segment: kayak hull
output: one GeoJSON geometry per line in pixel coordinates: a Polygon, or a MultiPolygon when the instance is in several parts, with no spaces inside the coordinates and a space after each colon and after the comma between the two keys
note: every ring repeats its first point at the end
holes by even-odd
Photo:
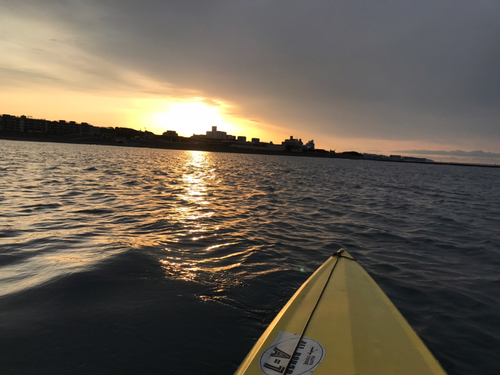
{"type": "Polygon", "coordinates": [[[328,259],[298,290],[272,322],[236,371],[237,375],[248,374],[312,374],[316,375],[329,374],[342,375],[365,374],[404,374],[409,375],[446,374],[440,365],[394,305],[362,267],[347,253],[347,252],[343,251],[328,259]]]}

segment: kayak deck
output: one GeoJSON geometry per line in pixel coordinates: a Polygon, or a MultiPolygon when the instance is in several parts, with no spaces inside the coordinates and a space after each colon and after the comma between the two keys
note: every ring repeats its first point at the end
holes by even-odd
{"type": "Polygon", "coordinates": [[[299,289],[275,318],[239,367],[235,374],[315,374],[351,375],[358,374],[404,374],[409,375],[446,374],[437,361],[386,295],[360,265],[343,249],[327,260],[299,289]]]}

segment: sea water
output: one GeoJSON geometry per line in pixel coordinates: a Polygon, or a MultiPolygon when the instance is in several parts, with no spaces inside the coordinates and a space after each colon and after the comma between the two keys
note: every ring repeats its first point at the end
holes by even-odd
{"type": "Polygon", "coordinates": [[[232,374],[277,312],[311,273],[339,248],[346,248],[383,288],[449,374],[500,374],[500,169],[264,155],[250,155],[88,145],[0,141],[0,374],[232,374]]]}

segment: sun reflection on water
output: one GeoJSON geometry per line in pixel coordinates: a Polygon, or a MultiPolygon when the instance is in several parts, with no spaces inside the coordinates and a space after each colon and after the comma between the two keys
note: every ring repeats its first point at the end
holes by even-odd
{"type": "MultiPolygon", "coordinates": [[[[198,243],[206,239],[208,232],[213,239],[218,228],[216,224],[209,220],[215,213],[213,205],[216,199],[213,192],[218,186],[216,170],[209,153],[197,151],[188,151],[186,155],[186,160],[180,171],[183,175],[180,179],[181,190],[177,195],[178,201],[171,216],[171,220],[182,225],[181,229],[174,238],[170,238],[166,243],[175,244],[175,250],[165,247],[165,251],[175,256],[169,256],[160,260],[161,265],[168,277],[189,281],[198,281],[200,273],[213,274],[228,267],[212,267],[200,266],[207,260],[190,259],[196,257],[200,250],[204,253],[225,245],[219,244],[205,247],[201,244],[193,245],[194,242],[198,243]],[[191,249],[194,245],[195,250],[191,249]]],[[[208,260],[218,262],[214,258],[208,260]]]]}
{"type": "Polygon", "coordinates": [[[208,153],[197,151],[190,151],[185,154],[188,156],[182,171],[182,192],[177,196],[183,204],[175,207],[175,212],[176,220],[184,224],[189,234],[203,233],[206,229],[202,219],[211,217],[214,213],[210,208],[213,198],[210,194],[209,187],[215,179],[215,169],[211,163],[208,153]]]}
{"type": "Polygon", "coordinates": [[[231,286],[240,285],[242,282],[236,278],[223,274],[220,272],[240,267],[242,262],[216,267],[210,267],[209,265],[204,267],[200,266],[205,262],[189,261],[183,261],[178,258],[169,258],[160,260],[160,262],[167,276],[180,280],[189,281],[205,284],[217,284],[220,292],[231,286]],[[200,278],[200,273],[204,273],[204,277],[200,278]]]}
{"type": "Polygon", "coordinates": [[[196,151],[187,151],[182,153],[182,163],[178,163],[170,175],[172,200],[163,221],[169,224],[157,245],[163,248],[158,260],[166,278],[196,283],[203,286],[203,292],[196,296],[204,301],[213,300],[219,301],[228,299],[228,291],[243,283],[243,263],[256,251],[256,247],[241,249],[240,235],[237,231],[238,220],[231,221],[228,227],[228,216],[237,217],[241,209],[232,202],[239,197],[239,190],[227,181],[231,177],[220,163],[220,159],[211,153],[196,151]]]}

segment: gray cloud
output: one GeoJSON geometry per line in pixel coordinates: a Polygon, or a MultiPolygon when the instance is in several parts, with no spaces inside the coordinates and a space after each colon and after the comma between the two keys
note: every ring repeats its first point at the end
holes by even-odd
{"type": "Polygon", "coordinates": [[[32,71],[19,69],[12,69],[0,67],[0,81],[5,85],[9,85],[14,86],[20,82],[27,82],[44,85],[49,84],[63,85],[67,83],[64,80],[54,76],[32,71]]]}
{"type": "MultiPolygon", "coordinates": [[[[79,1],[62,0],[42,2],[5,0],[9,10],[40,18],[59,26],[62,34],[71,34],[86,52],[111,64],[138,72],[161,83],[198,91],[211,99],[237,103],[249,118],[283,125],[293,130],[307,128],[309,132],[340,137],[371,137],[380,139],[432,141],[451,144],[462,139],[500,141],[500,3],[486,0],[472,2],[438,1],[361,2],[297,1],[277,2],[257,0],[199,2],[191,0],[162,2],[150,0],[79,1]]],[[[110,74],[110,79],[123,80],[119,75],[110,74]]]]}
{"type": "Polygon", "coordinates": [[[425,155],[442,155],[457,156],[464,157],[487,158],[500,158],[500,153],[486,152],[480,150],[472,151],[464,151],[460,150],[450,151],[443,151],[421,150],[407,150],[405,151],[396,151],[394,152],[407,153],[425,155]]]}

